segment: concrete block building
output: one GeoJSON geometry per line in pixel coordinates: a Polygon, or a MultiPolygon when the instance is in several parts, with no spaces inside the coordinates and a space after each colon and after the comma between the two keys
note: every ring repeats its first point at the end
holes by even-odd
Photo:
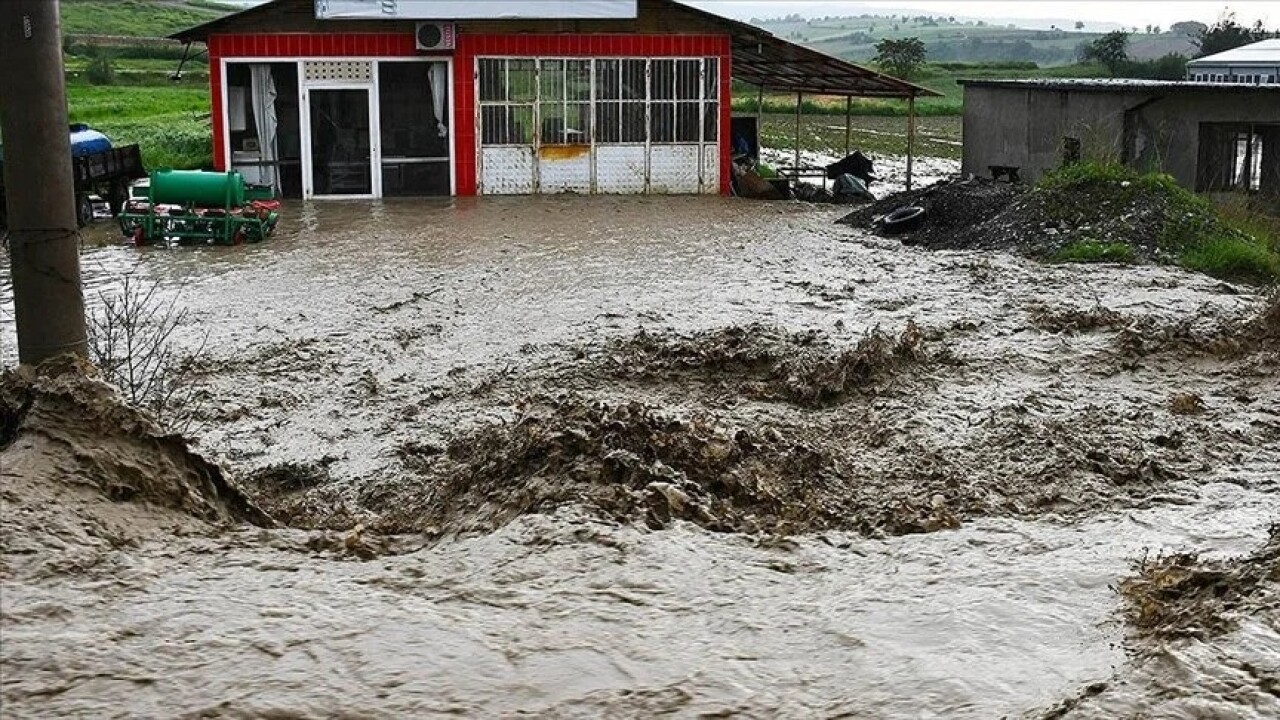
{"type": "Polygon", "coordinates": [[[987,176],[993,167],[1017,167],[1023,179],[1032,180],[1061,165],[1071,146],[1080,147],[1086,156],[1107,157],[1141,170],[1160,170],[1173,176],[1182,186],[1201,192],[1243,191],[1280,197],[1280,84],[1057,79],[1053,80],[964,80],[963,173],[987,176]]]}

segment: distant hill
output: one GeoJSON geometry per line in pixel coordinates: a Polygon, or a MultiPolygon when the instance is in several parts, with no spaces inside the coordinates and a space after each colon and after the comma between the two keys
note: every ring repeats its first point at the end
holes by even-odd
{"type": "Polygon", "coordinates": [[[122,35],[148,37],[162,37],[192,26],[213,20],[243,8],[212,0],[61,0],[62,34],[122,35]]]}
{"type": "MultiPolygon", "coordinates": [[[[925,43],[930,61],[945,62],[1034,62],[1045,66],[1066,65],[1077,61],[1079,47],[1100,37],[1101,33],[1079,31],[1073,28],[1031,29],[935,16],[887,16],[829,17],[806,19],[794,15],[787,18],[754,20],[755,24],[779,36],[849,60],[866,62],[875,56],[874,43],[886,38],[918,37],[925,43]]],[[[1136,59],[1152,59],[1171,53],[1193,56],[1196,49],[1188,36],[1172,33],[1131,35],[1130,54],[1136,59]]]]}

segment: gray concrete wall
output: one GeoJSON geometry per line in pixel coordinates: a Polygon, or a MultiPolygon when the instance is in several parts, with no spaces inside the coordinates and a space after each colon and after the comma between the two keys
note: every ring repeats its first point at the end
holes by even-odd
{"type": "Polygon", "coordinates": [[[1125,161],[1138,169],[1166,171],[1186,187],[1195,189],[1199,146],[1199,125],[1203,122],[1235,122],[1280,123],[1280,93],[1178,92],[1147,90],[1097,92],[1055,88],[971,86],[965,86],[962,173],[989,176],[990,165],[1018,166],[1025,180],[1033,181],[1061,164],[1063,137],[1069,136],[1081,139],[1085,158],[1125,161]],[[1126,112],[1130,113],[1130,134],[1126,139],[1126,112]]]}

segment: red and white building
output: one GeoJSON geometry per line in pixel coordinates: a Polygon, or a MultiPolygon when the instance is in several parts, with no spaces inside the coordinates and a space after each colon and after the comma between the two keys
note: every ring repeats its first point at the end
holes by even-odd
{"type": "Polygon", "coordinates": [[[175,40],[208,45],[215,167],[242,171],[250,182],[274,185],[281,196],[302,198],[555,193],[728,193],[731,147],[731,78],[742,79],[772,91],[902,98],[932,94],[927,90],[783,41],[762,30],[668,0],[275,0],[174,35],[175,40]]]}

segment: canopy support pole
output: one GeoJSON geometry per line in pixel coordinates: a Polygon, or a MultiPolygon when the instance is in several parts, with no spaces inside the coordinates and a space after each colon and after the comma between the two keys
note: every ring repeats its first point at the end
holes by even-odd
{"type": "Polygon", "coordinates": [[[851,122],[852,100],[852,96],[846,96],[846,114],[845,133],[844,154],[847,158],[851,151],[851,122]]]}
{"type": "Polygon", "coordinates": [[[803,93],[797,93],[796,109],[795,114],[795,136],[794,159],[794,169],[798,176],[801,163],[801,113],[803,93]]]}
{"type": "Polygon", "coordinates": [[[908,100],[907,141],[906,189],[908,191],[912,190],[913,182],[913,169],[914,151],[916,127],[915,96],[911,95],[908,100]]]}

